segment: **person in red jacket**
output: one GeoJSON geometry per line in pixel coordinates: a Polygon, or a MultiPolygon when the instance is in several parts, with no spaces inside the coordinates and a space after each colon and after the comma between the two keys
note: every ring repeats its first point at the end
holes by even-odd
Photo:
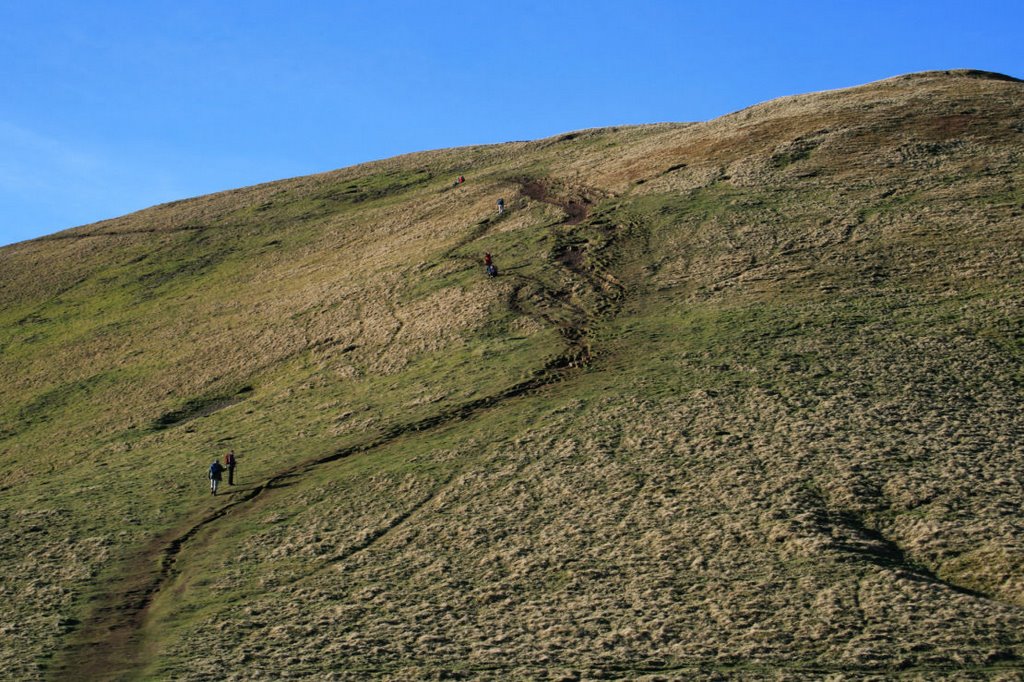
{"type": "Polygon", "coordinates": [[[232,449],[225,457],[225,466],[228,476],[228,485],[234,485],[234,475],[236,464],[236,456],[232,449]]]}
{"type": "Polygon", "coordinates": [[[486,252],[484,257],[485,267],[485,272],[489,277],[493,277],[497,276],[497,269],[493,262],[492,255],[488,252],[486,252]]]}

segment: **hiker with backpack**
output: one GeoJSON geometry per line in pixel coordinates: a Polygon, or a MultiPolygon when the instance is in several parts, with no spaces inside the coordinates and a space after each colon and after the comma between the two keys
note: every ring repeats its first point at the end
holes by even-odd
{"type": "Polygon", "coordinates": [[[489,252],[485,252],[484,256],[485,270],[489,277],[496,277],[498,273],[497,274],[497,269],[493,262],[492,256],[489,252]]]}
{"type": "Polygon", "coordinates": [[[505,207],[505,203],[503,198],[499,198],[497,201],[497,205],[498,215],[503,215],[505,207]]]}
{"type": "Polygon", "coordinates": [[[228,476],[228,485],[234,485],[234,476],[237,460],[232,449],[225,457],[225,465],[228,476]]]}
{"type": "Polygon", "coordinates": [[[224,469],[219,460],[220,459],[215,459],[209,468],[208,476],[210,481],[211,491],[212,496],[217,494],[218,486],[222,478],[222,473],[224,469]]]}

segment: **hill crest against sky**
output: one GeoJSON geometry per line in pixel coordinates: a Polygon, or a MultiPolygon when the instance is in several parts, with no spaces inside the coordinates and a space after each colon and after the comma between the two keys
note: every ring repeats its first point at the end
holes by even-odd
{"type": "MultiPolygon", "coordinates": [[[[1004,80],[1010,82],[1021,82],[1016,78],[1008,75],[974,69],[958,69],[956,70],[932,71],[907,74],[890,78],[878,83],[908,79],[930,78],[936,76],[955,74],[963,77],[999,80],[1004,80]]],[[[831,92],[839,93],[848,91],[852,88],[842,88],[818,93],[787,96],[750,106],[733,113],[721,117],[726,120],[730,116],[767,106],[780,106],[787,102],[802,98],[819,96],[831,92]]],[[[362,168],[371,164],[388,162],[390,158],[358,164],[350,168],[362,168]]],[[[176,205],[188,199],[178,199],[173,201],[157,205],[152,208],[176,205]]],[[[287,181],[277,180],[258,184],[252,187],[268,186],[287,181]]],[[[238,188],[203,196],[211,196],[228,193],[234,193],[240,191],[238,188]]],[[[123,219],[123,217],[99,221],[93,224],[98,225],[123,219]]],[[[550,137],[550,139],[558,139],[569,133],[564,133],[550,137]]],[[[432,152],[414,152],[411,154],[430,154],[440,150],[436,150],[432,152]]],[[[491,145],[476,145],[467,149],[490,146],[491,145]]],[[[391,158],[398,159],[409,154],[391,158]]],[[[335,173],[339,171],[330,171],[326,174],[335,173]]],[[[137,212],[125,215],[133,215],[137,212]]],[[[88,225],[78,227],[90,227],[88,225]]],[[[573,131],[578,133],[583,131],[573,131]]]]}
{"type": "Polygon", "coordinates": [[[593,0],[585,13],[570,4],[511,2],[501,6],[434,7],[409,0],[366,6],[310,0],[300,5],[251,4],[241,18],[231,7],[189,0],[161,7],[118,1],[97,5],[60,0],[50,3],[9,3],[0,8],[0,24],[10,27],[0,53],[10,94],[0,105],[0,242],[14,242],[177,198],[315,172],[412,151],[518,139],[539,139],[566,129],[677,120],[708,120],[748,104],[790,94],[865,83],[898,73],[969,66],[1024,75],[1017,26],[1024,22],[1024,7],[1003,1],[974,0],[970,12],[948,0],[928,4],[873,1],[823,4],[814,11],[747,0],[703,6],[664,0],[629,5],[609,0],[593,0]],[[586,50],[566,40],[567,35],[585,37],[586,50]]]}

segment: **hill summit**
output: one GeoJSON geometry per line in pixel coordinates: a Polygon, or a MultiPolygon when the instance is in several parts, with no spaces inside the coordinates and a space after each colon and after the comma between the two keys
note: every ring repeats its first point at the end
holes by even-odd
{"type": "Polygon", "coordinates": [[[321,174],[184,200],[0,249],[0,511],[6,535],[0,549],[0,666],[15,679],[653,679],[1016,678],[1024,669],[1024,466],[1024,282],[1024,83],[995,73],[953,71],[913,74],[855,88],[782,98],[707,122],[584,130],[543,140],[418,153],[321,174]],[[212,496],[206,472],[230,450],[238,468],[212,496]],[[484,254],[492,256],[498,276],[484,274],[484,254]]]}

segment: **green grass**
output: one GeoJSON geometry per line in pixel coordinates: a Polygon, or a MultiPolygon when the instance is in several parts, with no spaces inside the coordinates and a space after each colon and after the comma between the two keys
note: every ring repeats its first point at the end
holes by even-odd
{"type": "MultiPolygon", "coordinates": [[[[788,122],[776,141],[770,127],[758,128],[749,149],[729,149],[734,178],[699,187],[690,171],[726,162],[702,157],[691,126],[599,130],[536,143],[436,152],[159,207],[105,226],[125,236],[61,240],[4,250],[0,302],[0,510],[12,540],[0,555],[20,639],[0,629],[0,660],[14,676],[58,660],[69,638],[52,623],[91,618],[91,596],[115,587],[156,536],[180,534],[263,481],[281,484],[219,517],[185,544],[171,579],[153,602],[140,664],[152,679],[209,675],[196,643],[214,636],[226,654],[267,669],[426,672],[485,669],[530,678],[537,666],[606,672],[657,659],[684,666],[746,665],[745,659],[803,665],[829,659],[855,670],[931,664],[921,651],[948,651],[980,666],[996,644],[1019,654],[1019,567],[998,550],[1016,531],[1011,480],[1024,362],[1015,200],[1020,169],[1006,164],[970,174],[880,165],[892,148],[834,155],[828,144],[774,159],[778,167],[812,156],[819,175],[795,180],[756,155],[827,127],[818,119],[788,122]],[[213,499],[207,492],[206,467],[230,447],[240,454],[239,487],[213,499]],[[579,224],[563,223],[557,203],[581,195],[594,201],[579,224]],[[553,360],[586,348],[589,365],[544,373],[553,360]],[[532,178],[548,186],[547,204],[520,195],[517,183],[532,178]],[[493,253],[502,276],[483,278],[483,252],[493,253]],[[543,375],[550,383],[510,397],[509,390],[543,375]],[[880,542],[905,554],[883,566],[880,542]],[[976,601],[930,578],[988,595],[976,601]],[[499,194],[511,208],[500,220],[492,212],[499,194]],[[53,591],[33,581],[53,575],[53,591]]],[[[889,103],[872,125],[891,125],[889,103]]]]}

